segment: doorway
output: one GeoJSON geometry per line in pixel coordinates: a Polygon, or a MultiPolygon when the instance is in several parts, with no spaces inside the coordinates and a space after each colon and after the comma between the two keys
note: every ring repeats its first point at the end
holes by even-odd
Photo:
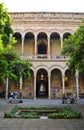
{"type": "Polygon", "coordinates": [[[48,78],[47,71],[44,69],[40,69],[37,73],[36,87],[36,97],[39,98],[48,98],[48,78]]]}

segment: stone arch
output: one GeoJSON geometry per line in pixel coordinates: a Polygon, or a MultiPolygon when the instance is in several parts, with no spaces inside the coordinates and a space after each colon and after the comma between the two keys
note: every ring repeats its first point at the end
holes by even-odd
{"type": "Polygon", "coordinates": [[[68,69],[69,69],[67,65],[63,70],[63,71],[65,75],[65,71],[68,69]]]}
{"type": "Polygon", "coordinates": [[[49,90],[48,85],[48,72],[45,70],[47,69],[41,68],[39,70],[38,68],[36,79],[36,97],[39,98],[48,98],[48,88],[49,90]]]}
{"type": "Polygon", "coordinates": [[[51,66],[50,70],[50,74],[52,70],[55,69],[59,69],[61,72],[62,74],[63,70],[61,66],[53,65],[55,66],[51,66]]]}
{"type": "Polygon", "coordinates": [[[67,32],[63,34],[63,40],[68,38],[71,34],[72,33],[67,32]]]}
{"type": "Polygon", "coordinates": [[[35,31],[31,29],[28,29],[24,30],[23,34],[24,32],[24,37],[27,33],[31,33],[30,32],[34,35],[35,38],[35,31]]]}
{"type": "Polygon", "coordinates": [[[54,67],[53,69],[52,67],[51,74],[51,86],[50,84],[51,88],[51,97],[54,98],[60,98],[60,96],[62,92],[62,73],[60,69],[58,68],[60,67],[56,68],[58,67],[54,67]]]}
{"type": "Polygon", "coordinates": [[[61,31],[57,29],[53,29],[49,31],[49,37],[53,32],[59,34],[57,35],[61,36],[61,31]]]}
{"type": "Polygon", "coordinates": [[[36,70],[36,75],[38,70],[43,68],[44,69],[48,72],[46,73],[49,73],[49,70],[47,66],[45,65],[39,65],[41,66],[37,66],[35,70],[36,70]]]}
{"type": "Polygon", "coordinates": [[[21,33],[17,32],[16,31],[13,35],[14,38],[15,36],[16,41],[17,41],[15,45],[14,44],[14,49],[17,53],[21,53],[22,49],[22,37],[21,33]]]}
{"type": "Polygon", "coordinates": [[[39,34],[38,32],[37,39],[37,54],[41,54],[46,55],[48,51],[48,42],[46,33],[42,32],[40,32],[39,34]]]}
{"type": "Polygon", "coordinates": [[[22,37],[22,30],[19,29],[15,29],[13,30],[15,35],[15,33],[20,33],[22,37]]]}
{"type": "Polygon", "coordinates": [[[32,54],[33,55],[34,54],[34,50],[35,38],[34,34],[31,32],[27,32],[26,34],[25,32],[24,39],[24,53],[27,53],[25,54],[31,55],[32,54]]]}
{"type": "Polygon", "coordinates": [[[46,33],[42,31],[38,33],[38,35],[37,35],[37,41],[38,41],[38,39],[40,39],[42,40],[46,38],[47,39],[48,36],[47,35],[46,33]],[[41,39],[42,38],[42,39],[41,39]]]}
{"type": "Polygon", "coordinates": [[[24,95],[22,96],[25,98],[34,98],[34,72],[33,68],[30,68],[30,75],[31,73],[30,78],[26,79],[26,81],[24,81],[24,84],[23,89],[24,87],[23,91],[24,95]]]}
{"type": "Polygon", "coordinates": [[[68,29],[66,29],[62,31],[62,35],[65,35],[63,34],[68,33],[73,34],[74,32],[75,31],[68,29]]]}
{"type": "Polygon", "coordinates": [[[60,35],[56,32],[52,32],[50,36],[50,53],[52,56],[56,55],[54,56],[59,56],[60,55],[61,47],[61,40],[60,35]]]}
{"type": "Polygon", "coordinates": [[[39,29],[41,30],[38,30],[36,34],[38,38],[38,34],[42,33],[46,34],[47,38],[48,37],[48,33],[47,30],[43,29],[39,29]]]}
{"type": "Polygon", "coordinates": [[[65,83],[66,93],[69,89],[70,90],[69,93],[72,93],[76,91],[76,90],[75,86],[76,88],[75,83],[75,74],[71,72],[72,71],[68,68],[66,68],[65,73],[65,78],[64,76],[65,83]]]}

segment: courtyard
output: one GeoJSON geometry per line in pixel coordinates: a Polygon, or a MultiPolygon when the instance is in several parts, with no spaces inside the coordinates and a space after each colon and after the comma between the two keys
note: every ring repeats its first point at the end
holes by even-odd
{"type": "Polygon", "coordinates": [[[0,130],[84,130],[84,99],[79,99],[76,104],[62,104],[61,100],[60,99],[56,99],[54,100],[55,99],[50,100],[46,99],[35,99],[37,100],[29,99],[23,99],[23,103],[13,104],[15,103],[8,103],[6,99],[0,99],[0,130]],[[82,113],[82,118],[80,119],[44,119],[46,118],[42,119],[26,119],[20,118],[22,119],[18,119],[12,118],[14,119],[9,118],[5,118],[3,117],[5,112],[7,112],[11,110],[15,105],[22,106],[71,106],[73,109],[82,113]]]}

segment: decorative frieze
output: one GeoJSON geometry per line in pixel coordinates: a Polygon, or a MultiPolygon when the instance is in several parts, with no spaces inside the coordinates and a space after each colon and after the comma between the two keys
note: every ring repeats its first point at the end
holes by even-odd
{"type": "Polygon", "coordinates": [[[48,21],[52,21],[55,20],[53,21],[67,20],[68,21],[69,20],[73,21],[73,19],[78,19],[80,22],[83,17],[84,19],[84,13],[55,13],[41,12],[18,12],[20,13],[17,12],[15,13],[10,13],[11,16],[13,21],[18,21],[18,20],[22,21],[26,20],[24,21],[33,21],[31,20],[36,21],[44,21],[42,20],[46,21],[50,20],[48,21]]]}
{"type": "Polygon", "coordinates": [[[69,26],[71,27],[75,26],[79,26],[82,22],[83,17],[84,19],[84,13],[56,13],[40,12],[16,12],[14,13],[9,13],[12,19],[12,25],[15,26],[25,26],[23,27],[27,26],[29,27],[33,26],[36,27],[34,26],[50,27],[48,26],[54,27],[52,26],[56,27],[56,26],[60,27],[64,26],[62,27],[67,26],[65,27],[69,26]]]}

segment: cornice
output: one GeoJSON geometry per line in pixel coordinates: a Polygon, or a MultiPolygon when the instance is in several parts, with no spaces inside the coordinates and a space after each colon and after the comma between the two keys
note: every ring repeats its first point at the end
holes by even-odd
{"type": "Polygon", "coordinates": [[[82,18],[84,18],[84,13],[51,13],[37,12],[39,13],[31,12],[32,13],[28,12],[11,12],[13,13],[9,13],[13,21],[19,21],[17,20],[22,21],[77,21],[75,20],[80,21],[81,21],[82,18]]]}
{"type": "Polygon", "coordinates": [[[40,26],[44,27],[47,26],[45,27],[52,26],[50,27],[55,26],[53,27],[57,26],[60,27],[64,26],[62,27],[66,26],[66,27],[68,26],[73,27],[77,26],[76,27],[80,25],[82,22],[83,17],[84,19],[84,13],[63,13],[47,12],[10,12],[9,15],[11,16],[12,22],[12,26],[22,26],[20,25],[25,26],[29,26],[29,27],[33,26],[37,26],[41,27],[40,26]]]}

